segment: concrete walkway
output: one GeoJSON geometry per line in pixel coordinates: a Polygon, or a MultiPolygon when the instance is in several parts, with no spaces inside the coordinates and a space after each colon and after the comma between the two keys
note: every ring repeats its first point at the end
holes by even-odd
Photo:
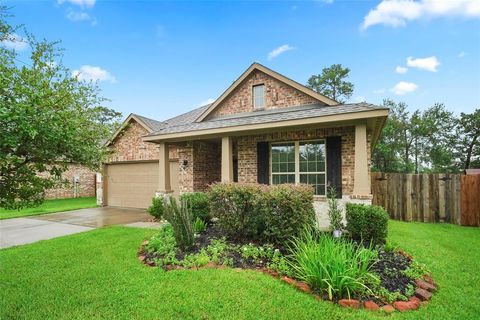
{"type": "Polygon", "coordinates": [[[31,243],[41,240],[45,240],[86,231],[105,226],[112,225],[126,225],[138,227],[156,227],[156,225],[151,223],[144,223],[151,218],[144,210],[117,208],[100,207],[98,208],[92,208],[28,217],[0,220],[0,248],[7,248],[13,246],[31,243]]]}

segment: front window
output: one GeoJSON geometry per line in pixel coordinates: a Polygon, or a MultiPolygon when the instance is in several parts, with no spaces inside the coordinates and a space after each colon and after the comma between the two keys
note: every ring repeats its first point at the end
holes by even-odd
{"type": "Polygon", "coordinates": [[[272,184],[295,183],[295,147],[294,143],[288,143],[284,144],[280,144],[272,145],[271,153],[272,157],[272,166],[271,170],[272,176],[272,184]]]}
{"type": "Polygon", "coordinates": [[[253,87],[253,101],[254,109],[261,109],[265,107],[265,95],[264,91],[265,87],[264,85],[258,85],[253,87]]]}
{"type": "Polygon", "coordinates": [[[294,183],[302,183],[312,185],[316,195],[326,195],[326,152],[324,140],[284,143],[275,143],[271,145],[271,184],[294,183]]]}

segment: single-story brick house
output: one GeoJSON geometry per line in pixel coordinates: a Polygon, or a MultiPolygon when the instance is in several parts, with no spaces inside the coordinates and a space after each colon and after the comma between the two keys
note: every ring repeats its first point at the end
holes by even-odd
{"type": "Polygon", "coordinates": [[[315,187],[315,198],[321,207],[325,202],[327,184],[335,186],[344,201],[371,199],[370,182],[370,155],[387,117],[389,109],[365,103],[341,104],[255,62],[214,102],[168,120],[158,121],[131,114],[109,142],[113,155],[105,165],[102,204],[115,206],[146,207],[155,194],[181,193],[206,190],[211,183],[220,181],[231,182],[272,184],[285,183],[308,183],[315,187]]]}

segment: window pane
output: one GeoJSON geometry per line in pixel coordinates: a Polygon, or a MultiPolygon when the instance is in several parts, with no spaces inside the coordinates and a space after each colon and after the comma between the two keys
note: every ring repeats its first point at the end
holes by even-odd
{"type": "Polygon", "coordinates": [[[264,85],[253,86],[253,96],[254,108],[263,108],[264,106],[264,85]]]}
{"type": "Polygon", "coordinates": [[[313,173],[318,172],[325,172],[325,146],[324,141],[321,140],[317,141],[301,142],[300,145],[300,172],[309,172],[313,173]]]}
{"type": "Polygon", "coordinates": [[[279,175],[272,175],[272,184],[279,184],[279,175]]]}
{"type": "Polygon", "coordinates": [[[325,174],[301,174],[300,177],[300,181],[301,183],[305,183],[313,186],[314,187],[314,191],[316,195],[325,195],[325,187],[326,189],[325,182],[325,174]]]}

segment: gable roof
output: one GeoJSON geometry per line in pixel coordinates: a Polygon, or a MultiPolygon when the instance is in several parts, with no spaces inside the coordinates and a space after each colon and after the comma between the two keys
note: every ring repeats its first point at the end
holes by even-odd
{"type": "Polygon", "coordinates": [[[111,144],[122,131],[126,128],[130,121],[134,121],[138,123],[145,129],[150,133],[160,130],[165,127],[164,123],[159,121],[142,116],[135,114],[131,113],[123,122],[121,126],[117,129],[109,140],[105,142],[105,147],[111,144]]]}
{"type": "Polygon", "coordinates": [[[277,80],[286,84],[300,91],[329,106],[338,105],[338,102],[314,91],[309,88],[278,73],[256,62],[255,61],[226,91],[201,114],[199,116],[196,122],[201,122],[212,112],[248,77],[251,73],[257,70],[262,72],[277,80]]]}

